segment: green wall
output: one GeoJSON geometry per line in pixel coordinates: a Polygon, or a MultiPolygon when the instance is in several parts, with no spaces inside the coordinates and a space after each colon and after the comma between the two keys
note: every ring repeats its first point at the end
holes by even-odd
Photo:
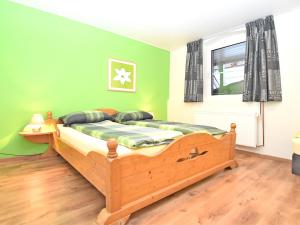
{"type": "Polygon", "coordinates": [[[47,146],[32,144],[22,139],[18,134],[29,121],[33,113],[45,113],[52,110],[55,117],[74,111],[92,109],[100,107],[111,107],[121,110],[141,109],[154,112],[157,118],[166,119],[167,109],[169,69],[169,52],[143,43],[77,22],[10,2],[0,1],[0,126],[0,157],[10,157],[1,153],[12,154],[29,155],[42,152],[47,146]],[[137,93],[115,92],[107,90],[108,58],[114,58],[122,60],[135,62],[137,66],[137,93]]]}

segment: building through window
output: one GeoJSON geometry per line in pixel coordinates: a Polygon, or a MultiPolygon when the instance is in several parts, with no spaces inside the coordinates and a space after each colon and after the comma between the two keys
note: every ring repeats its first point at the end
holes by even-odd
{"type": "Polygon", "coordinates": [[[246,42],[240,43],[224,47],[218,49],[212,50],[211,55],[212,62],[211,89],[212,95],[224,95],[237,94],[241,94],[243,89],[244,71],[245,56],[245,52],[246,42]]]}

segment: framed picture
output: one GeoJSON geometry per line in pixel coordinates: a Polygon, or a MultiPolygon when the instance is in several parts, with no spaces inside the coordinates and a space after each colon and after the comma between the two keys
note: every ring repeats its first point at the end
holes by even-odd
{"type": "Polygon", "coordinates": [[[109,59],[109,67],[108,84],[108,88],[109,90],[118,91],[135,92],[136,90],[136,64],[129,62],[113,59],[109,59]]]}

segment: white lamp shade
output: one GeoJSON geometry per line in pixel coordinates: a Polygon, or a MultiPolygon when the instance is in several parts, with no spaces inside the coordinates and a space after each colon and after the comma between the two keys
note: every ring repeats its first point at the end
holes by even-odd
{"type": "Polygon", "coordinates": [[[40,114],[33,114],[32,119],[31,117],[31,122],[29,123],[33,124],[38,125],[44,124],[44,119],[42,115],[40,114]]]}

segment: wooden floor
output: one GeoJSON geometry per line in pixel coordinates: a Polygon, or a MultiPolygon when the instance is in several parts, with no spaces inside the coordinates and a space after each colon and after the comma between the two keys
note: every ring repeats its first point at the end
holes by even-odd
{"type": "MultiPolygon", "coordinates": [[[[227,170],[211,177],[141,210],[132,215],[127,225],[232,225],[300,225],[300,178],[290,174],[290,163],[271,160],[239,153],[237,157],[240,167],[233,170],[227,170]]],[[[104,197],[62,159],[56,157],[40,160],[9,163],[0,163],[0,225],[8,225],[90,225],[104,206],[104,197]]]]}

